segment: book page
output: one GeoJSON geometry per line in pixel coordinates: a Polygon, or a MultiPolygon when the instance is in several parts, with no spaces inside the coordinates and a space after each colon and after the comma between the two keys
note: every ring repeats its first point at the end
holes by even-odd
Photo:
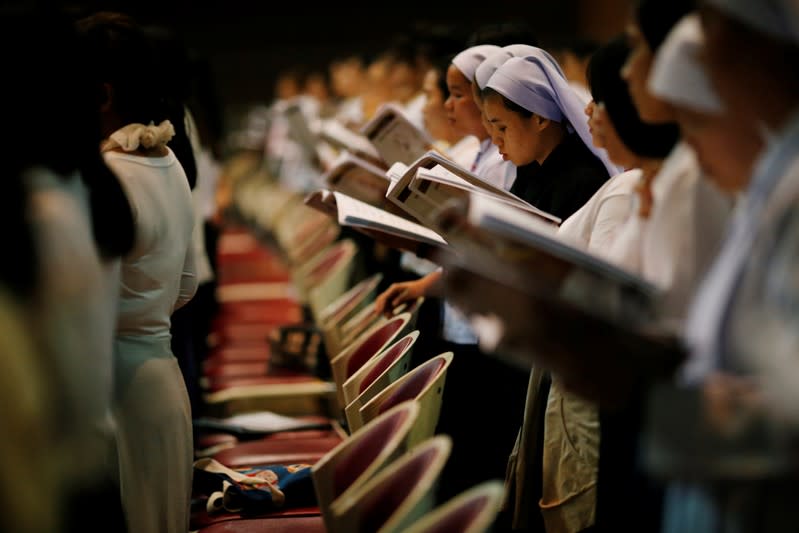
{"type": "Polygon", "coordinates": [[[391,191],[397,184],[407,170],[408,166],[401,162],[395,162],[389,169],[386,173],[386,175],[391,182],[387,191],[387,194],[391,192],[391,191]]]}
{"type": "MultiPolygon", "coordinates": [[[[554,265],[553,260],[561,261],[566,266],[570,265],[575,270],[579,270],[621,286],[632,287],[643,293],[655,295],[658,291],[656,287],[637,274],[618,267],[602,258],[572,245],[558,237],[557,228],[543,221],[538,217],[517,209],[509,209],[501,203],[487,197],[471,195],[468,213],[468,221],[472,226],[498,238],[513,241],[529,249],[530,257],[545,255],[550,259],[549,264],[554,265]]],[[[520,260],[525,261],[524,250],[519,253],[520,260]]]]}
{"type": "Polygon", "coordinates": [[[387,211],[370,205],[341,193],[334,191],[338,212],[338,222],[344,226],[354,226],[377,230],[402,237],[409,238],[422,242],[439,245],[446,245],[446,241],[435,232],[419,224],[404,219],[387,211]]]}
{"type": "Polygon", "coordinates": [[[321,121],[320,136],[332,144],[342,149],[348,150],[354,153],[367,155],[376,159],[380,159],[380,154],[372,144],[366,137],[351,130],[336,120],[330,119],[321,121]]]}
{"type": "Polygon", "coordinates": [[[351,154],[344,152],[335,165],[322,176],[323,183],[332,190],[338,191],[372,205],[378,206],[384,204],[390,181],[382,170],[351,154]]]}
{"type": "Polygon", "coordinates": [[[374,118],[363,127],[362,131],[378,151],[385,162],[390,165],[396,162],[411,164],[428,151],[432,145],[432,140],[427,133],[416,127],[407,117],[402,109],[394,104],[384,104],[376,113],[374,118]]]}
{"type": "Polygon", "coordinates": [[[322,189],[309,193],[304,199],[304,204],[317,210],[329,216],[333,217],[337,216],[337,212],[333,194],[332,192],[326,189],[322,189]]]}

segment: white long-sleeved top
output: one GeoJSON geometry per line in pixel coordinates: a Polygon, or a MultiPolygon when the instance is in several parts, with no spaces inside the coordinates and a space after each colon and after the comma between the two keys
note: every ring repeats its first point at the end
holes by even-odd
{"type": "Polygon", "coordinates": [[[161,341],[170,339],[171,314],[194,296],[197,286],[191,243],[194,220],[194,212],[191,193],[185,173],[173,152],[170,149],[167,156],[152,158],[114,152],[105,152],[104,156],[108,165],[117,175],[125,190],[134,215],[136,231],[135,247],[123,260],[121,270],[121,285],[117,337],[147,337],[161,341]]]}

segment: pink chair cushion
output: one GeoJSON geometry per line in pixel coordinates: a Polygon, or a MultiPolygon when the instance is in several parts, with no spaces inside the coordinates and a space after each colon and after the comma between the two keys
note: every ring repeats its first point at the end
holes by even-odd
{"type": "Polygon", "coordinates": [[[268,367],[266,360],[261,361],[249,362],[234,362],[209,364],[207,360],[204,370],[204,374],[209,377],[220,378],[253,377],[266,375],[268,367]]]}
{"type": "Polygon", "coordinates": [[[346,451],[346,455],[340,459],[333,472],[333,497],[337,497],[345,491],[374,461],[384,448],[386,444],[399,429],[408,415],[407,411],[401,410],[367,429],[367,433],[360,436],[358,442],[353,445],[346,451]]]}
{"type": "Polygon", "coordinates": [[[404,319],[397,317],[385,323],[361,343],[349,357],[346,370],[346,379],[352,375],[372,357],[376,354],[379,349],[399,330],[404,326],[404,319]]]}
{"type": "Polygon", "coordinates": [[[272,375],[249,377],[233,377],[227,378],[223,377],[213,378],[207,378],[208,383],[207,390],[210,392],[217,392],[234,387],[241,386],[267,385],[280,384],[304,383],[318,381],[318,378],[308,375],[287,375],[272,375]]]}
{"type": "Polygon", "coordinates": [[[427,533],[448,533],[460,531],[465,531],[478,518],[480,514],[489,502],[489,498],[485,496],[481,496],[467,500],[442,517],[438,522],[428,529],[427,533]]]}
{"type": "Polygon", "coordinates": [[[378,531],[411,493],[430,466],[437,454],[437,449],[431,447],[403,466],[366,496],[359,506],[362,514],[361,531],[378,531]]]}
{"type": "Polygon", "coordinates": [[[301,263],[308,260],[313,257],[334,241],[337,237],[336,228],[329,228],[329,229],[315,236],[304,244],[299,247],[295,258],[298,263],[301,263]]]}
{"type": "Polygon", "coordinates": [[[425,363],[416,370],[414,370],[411,376],[381,403],[378,410],[378,415],[401,403],[408,400],[414,399],[423,391],[426,386],[436,378],[445,365],[445,360],[442,358],[436,358],[425,363]]]}
{"type": "Polygon", "coordinates": [[[332,311],[329,316],[335,320],[339,315],[346,314],[347,311],[355,305],[358,300],[362,298],[365,293],[372,288],[372,278],[368,278],[362,281],[357,284],[344,301],[338,303],[338,304],[332,311]]]}
{"type": "Polygon", "coordinates": [[[199,529],[199,533],[262,533],[266,531],[280,533],[312,533],[325,531],[323,520],[317,508],[301,508],[287,510],[261,517],[243,519],[237,514],[230,513],[211,516],[198,517],[192,520],[191,530],[199,529]]]}
{"type": "Polygon", "coordinates": [[[346,250],[344,246],[335,246],[329,250],[318,264],[308,274],[307,279],[312,286],[315,285],[320,281],[344,258],[346,250]]]}
{"type": "Polygon", "coordinates": [[[270,464],[314,464],[324,455],[342,442],[342,437],[334,431],[314,430],[315,431],[294,432],[293,438],[281,437],[282,438],[267,437],[261,440],[241,443],[221,451],[214,455],[214,459],[227,466],[233,468],[270,464]]]}
{"type": "Polygon", "coordinates": [[[359,393],[362,393],[367,388],[386,370],[398,359],[402,356],[406,349],[414,340],[410,337],[404,337],[383,354],[380,359],[365,376],[359,387],[359,393]]]}

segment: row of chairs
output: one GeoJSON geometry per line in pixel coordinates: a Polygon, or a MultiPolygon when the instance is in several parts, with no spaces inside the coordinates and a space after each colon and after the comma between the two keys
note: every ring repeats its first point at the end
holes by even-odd
{"type": "MultiPolygon", "coordinates": [[[[291,287],[289,303],[304,310],[305,330],[296,323],[296,314],[283,315],[283,323],[268,322],[240,328],[237,335],[217,339],[219,349],[228,354],[227,365],[238,365],[231,372],[242,372],[222,390],[212,390],[212,394],[239,389],[255,398],[272,396],[276,388],[292,389],[292,384],[270,382],[275,355],[260,345],[264,359],[257,359],[247,343],[269,337],[272,351],[286,348],[287,331],[316,331],[322,341],[324,362],[329,368],[330,401],[325,409],[313,412],[283,412],[313,420],[326,416],[331,424],[332,431],[297,431],[292,435],[273,435],[253,442],[237,443],[208,456],[231,468],[245,468],[280,460],[280,451],[314,444],[313,452],[308,457],[316,500],[316,509],[283,510],[260,518],[226,517],[220,521],[209,520],[199,529],[202,533],[239,532],[254,530],[422,532],[439,531],[488,531],[501,504],[504,486],[498,481],[483,483],[435,509],[435,484],[453,445],[448,436],[435,434],[447,371],[454,354],[442,353],[411,369],[411,354],[420,334],[415,325],[421,299],[385,317],[374,313],[374,300],[383,278],[379,272],[351,284],[357,270],[358,249],[353,241],[340,238],[340,229],[331,219],[308,208],[294,195],[275,189],[249,228],[274,250],[279,250],[286,268],[285,282],[291,287]],[[251,359],[235,359],[238,352],[251,359]]],[[[238,303],[243,306],[227,318],[252,324],[267,306],[252,307],[254,287],[247,287],[238,303]]],[[[248,402],[246,411],[277,404],[248,402]]],[[[307,361],[301,360],[309,373],[314,373],[307,361]]],[[[274,305],[286,304],[277,297],[274,305]]]]}

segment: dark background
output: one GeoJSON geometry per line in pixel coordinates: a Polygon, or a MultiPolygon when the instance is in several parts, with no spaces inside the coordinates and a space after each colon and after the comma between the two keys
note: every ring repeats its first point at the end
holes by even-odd
{"type": "MultiPolygon", "coordinates": [[[[539,44],[572,36],[590,37],[601,41],[622,30],[631,0],[492,0],[481,5],[468,5],[464,2],[407,0],[396,2],[362,2],[342,0],[312,4],[306,1],[286,0],[278,3],[253,0],[237,0],[194,2],[187,0],[170,0],[106,1],[105,0],[48,2],[76,15],[88,14],[97,10],[115,10],[133,15],[140,23],[164,25],[176,31],[197,58],[202,60],[204,77],[219,104],[219,112],[223,125],[229,126],[253,103],[269,103],[277,73],[287,67],[300,64],[313,68],[325,68],[330,60],[351,52],[376,52],[394,36],[418,22],[453,25],[462,35],[486,23],[521,21],[530,25],[539,38],[539,44]]],[[[27,6],[31,3],[18,1],[16,5],[27,6]]]]}

